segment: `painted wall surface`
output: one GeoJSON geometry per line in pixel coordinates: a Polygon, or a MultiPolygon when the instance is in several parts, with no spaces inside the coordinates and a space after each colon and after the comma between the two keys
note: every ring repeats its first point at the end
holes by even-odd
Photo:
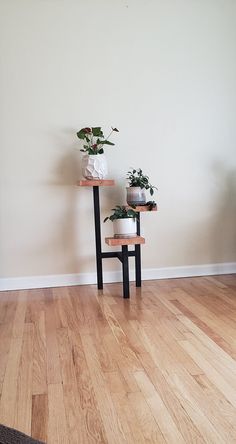
{"type": "MultiPolygon", "coordinates": [[[[95,268],[92,196],[91,189],[80,189],[74,185],[80,176],[77,131],[84,126],[102,126],[107,133],[111,125],[117,126],[121,132],[114,135],[115,147],[108,147],[106,151],[109,164],[109,177],[116,179],[116,188],[101,189],[102,218],[116,204],[125,202],[125,175],[130,166],[142,167],[159,190],[155,197],[160,209],[159,213],[142,215],[142,230],[147,242],[143,250],[143,268],[150,268],[236,261],[236,3],[232,0],[75,0],[0,0],[0,170],[1,192],[0,237],[1,277],[93,272],[95,268]]],[[[105,263],[105,270],[120,269],[119,261],[111,260],[105,263]]],[[[108,223],[103,226],[103,236],[112,234],[112,227],[108,223]]]]}

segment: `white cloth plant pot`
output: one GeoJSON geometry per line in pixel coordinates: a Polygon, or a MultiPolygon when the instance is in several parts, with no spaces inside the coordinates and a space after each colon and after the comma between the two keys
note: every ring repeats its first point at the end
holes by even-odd
{"type": "Polygon", "coordinates": [[[142,190],[140,187],[128,187],[126,188],[127,192],[127,203],[130,205],[144,205],[146,202],[146,195],[144,187],[142,190]]]}
{"type": "Polygon", "coordinates": [[[134,218],[120,218],[122,219],[117,219],[113,221],[113,223],[114,237],[119,238],[125,238],[136,237],[137,235],[137,226],[136,219],[134,218]]]}
{"type": "Polygon", "coordinates": [[[98,179],[104,179],[107,175],[108,174],[107,161],[105,155],[103,154],[89,155],[87,154],[83,156],[82,161],[82,171],[83,177],[84,177],[89,180],[98,179]]]}

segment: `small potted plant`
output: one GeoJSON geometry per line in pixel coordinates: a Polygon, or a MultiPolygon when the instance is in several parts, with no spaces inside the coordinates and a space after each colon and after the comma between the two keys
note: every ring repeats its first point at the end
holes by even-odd
{"type": "Polygon", "coordinates": [[[110,134],[105,138],[101,127],[86,127],[77,132],[77,137],[85,142],[84,143],[83,148],[79,151],[86,153],[82,159],[82,172],[83,176],[87,179],[104,179],[106,176],[108,171],[107,168],[107,162],[104,153],[104,145],[114,146],[114,144],[108,140],[113,132],[117,132],[120,131],[116,128],[112,128],[110,134]]]}
{"type": "Polygon", "coordinates": [[[117,206],[111,210],[114,212],[109,216],[104,219],[104,223],[105,222],[110,219],[113,223],[114,237],[119,238],[125,238],[136,237],[137,235],[137,225],[136,221],[137,217],[137,212],[131,209],[124,206],[117,206]]]}
{"type": "Polygon", "coordinates": [[[158,189],[156,187],[152,185],[149,181],[149,177],[146,175],[144,175],[142,169],[138,168],[140,169],[131,169],[127,174],[127,178],[129,185],[130,186],[126,188],[127,190],[127,203],[130,205],[145,205],[146,203],[146,195],[145,191],[149,189],[151,197],[154,193],[154,189],[158,189]]]}

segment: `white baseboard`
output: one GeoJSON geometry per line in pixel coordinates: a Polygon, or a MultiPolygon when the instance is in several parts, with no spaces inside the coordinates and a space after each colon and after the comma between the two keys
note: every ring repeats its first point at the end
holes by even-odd
{"type": "MultiPolygon", "coordinates": [[[[20,277],[4,278],[0,278],[0,291],[30,289],[79,285],[92,284],[96,284],[96,273],[80,273],[76,274],[51,275],[37,276],[20,277]]],[[[142,269],[142,280],[168,279],[173,278],[189,277],[210,275],[231,274],[236,273],[236,262],[224,263],[173,267],[149,269],[142,269]]],[[[112,271],[110,272],[104,272],[104,283],[121,282],[122,280],[122,274],[118,271],[112,271]]],[[[134,270],[130,270],[130,280],[134,280],[134,270]]]]}

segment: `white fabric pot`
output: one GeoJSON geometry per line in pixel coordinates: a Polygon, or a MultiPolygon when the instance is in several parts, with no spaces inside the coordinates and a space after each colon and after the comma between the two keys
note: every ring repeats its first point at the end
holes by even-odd
{"type": "Polygon", "coordinates": [[[107,162],[105,155],[103,154],[89,155],[87,154],[83,156],[82,161],[82,171],[83,177],[90,180],[97,179],[103,179],[106,177],[108,173],[107,162]]]}
{"type": "Polygon", "coordinates": [[[122,219],[117,219],[113,221],[113,223],[114,237],[121,238],[125,238],[136,237],[137,235],[137,228],[136,219],[134,218],[120,218],[122,219]]]}
{"type": "Polygon", "coordinates": [[[130,205],[144,205],[146,202],[146,196],[144,187],[142,190],[140,187],[128,187],[126,188],[127,192],[127,203],[130,205]]]}

